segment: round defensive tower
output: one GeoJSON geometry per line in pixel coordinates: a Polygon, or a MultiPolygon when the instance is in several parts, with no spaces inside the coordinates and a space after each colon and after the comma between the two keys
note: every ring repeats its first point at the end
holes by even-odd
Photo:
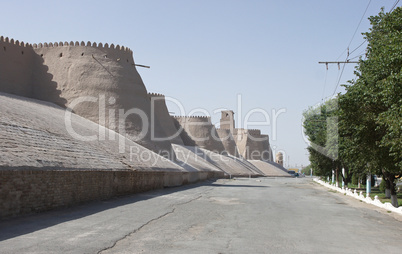
{"type": "Polygon", "coordinates": [[[33,49],[37,56],[35,60],[39,70],[34,71],[34,97],[61,105],[71,109],[74,113],[127,136],[138,143],[156,152],[172,150],[170,141],[153,142],[151,138],[151,123],[150,119],[151,107],[145,86],[139,74],[136,69],[132,50],[123,46],[98,43],[61,42],[55,43],[34,44],[33,49]]]}
{"type": "Polygon", "coordinates": [[[282,166],[283,166],[283,154],[282,152],[278,152],[276,155],[276,160],[274,161],[282,166]]]}
{"type": "Polygon", "coordinates": [[[211,123],[210,117],[198,116],[192,116],[190,117],[187,116],[183,117],[174,117],[177,126],[179,131],[181,131],[181,137],[184,143],[184,145],[195,146],[195,145],[205,149],[219,153],[221,153],[225,151],[224,145],[222,143],[215,127],[211,123]]]}
{"type": "Polygon", "coordinates": [[[270,147],[269,140],[269,136],[261,134],[261,131],[257,129],[237,129],[233,135],[240,155],[245,158],[249,160],[255,160],[272,161],[272,151],[270,147]]]}

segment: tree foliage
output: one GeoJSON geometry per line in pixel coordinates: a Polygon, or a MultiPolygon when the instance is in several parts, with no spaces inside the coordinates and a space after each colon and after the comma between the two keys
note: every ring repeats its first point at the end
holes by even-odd
{"type": "Polygon", "coordinates": [[[304,120],[303,123],[304,131],[310,143],[308,148],[311,165],[315,175],[324,176],[332,176],[332,170],[338,171],[341,167],[341,162],[339,159],[339,147],[338,140],[339,142],[338,125],[338,106],[337,99],[332,99],[319,106],[309,109],[303,113],[304,120]]]}
{"type": "Polygon", "coordinates": [[[361,58],[355,72],[357,78],[344,85],[346,93],[338,95],[337,99],[332,99],[319,107],[310,109],[304,113],[305,120],[304,124],[305,132],[311,144],[318,144],[309,147],[311,165],[322,175],[329,175],[329,172],[339,164],[346,168],[350,173],[361,176],[369,172],[373,174],[382,174],[384,178],[391,186],[391,195],[397,196],[393,193],[395,176],[402,175],[402,8],[398,7],[392,13],[386,13],[382,10],[377,16],[370,17],[371,27],[369,31],[363,34],[368,42],[366,60],[361,58]],[[339,103],[339,107],[329,114],[327,108],[335,103],[339,103]],[[337,125],[329,124],[329,119],[337,119],[337,125]]]}

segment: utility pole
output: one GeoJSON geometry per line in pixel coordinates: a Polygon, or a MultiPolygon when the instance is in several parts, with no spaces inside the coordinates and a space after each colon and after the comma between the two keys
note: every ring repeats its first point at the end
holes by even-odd
{"type": "Polygon", "coordinates": [[[334,64],[349,63],[360,63],[357,61],[325,61],[323,62],[319,62],[319,64],[334,64]]]}
{"type": "Polygon", "coordinates": [[[327,71],[328,69],[328,64],[336,64],[338,65],[338,69],[340,69],[340,65],[341,63],[345,64],[350,63],[360,63],[357,61],[324,61],[320,62],[317,63],[321,64],[325,64],[326,66],[327,71]]]}

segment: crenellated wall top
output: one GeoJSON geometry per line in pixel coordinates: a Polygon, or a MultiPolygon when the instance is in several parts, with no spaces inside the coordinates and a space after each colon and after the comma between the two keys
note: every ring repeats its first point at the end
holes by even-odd
{"type": "Polygon", "coordinates": [[[57,42],[51,43],[53,42],[47,43],[43,43],[36,44],[36,43],[32,45],[33,48],[37,48],[56,47],[61,47],[65,46],[74,47],[81,46],[97,48],[113,49],[116,50],[125,51],[132,54],[132,50],[127,47],[118,45],[111,44],[105,43],[105,44],[93,42],[92,43],[89,41],[85,43],[84,41],[79,42],[77,41],[75,42],[71,41],[69,42],[57,42]]]}
{"type": "Polygon", "coordinates": [[[247,129],[247,132],[251,134],[256,134],[260,135],[261,134],[261,130],[259,129],[247,129]]]}
{"type": "Polygon", "coordinates": [[[183,119],[196,119],[205,120],[203,121],[208,120],[209,120],[212,118],[209,116],[171,116],[178,120],[183,119]]]}
{"type": "Polygon", "coordinates": [[[25,47],[32,47],[32,45],[28,43],[24,43],[23,41],[20,42],[19,40],[9,39],[8,37],[0,36],[0,42],[3,42],[11,44],[18,46],[25,47]]]}
{"type": "Polygon", "coordinates": [[[87,47],[100,48],[124,51],[133,54],[132,50],[127,47],[123,46],[105,43],[105,44],[101,43],[91,42],[89,41],[85,43],[84,41],[78,42],[79,41],[73,42],[74,41],[66,42],[59,42],[41,43],[37,44],[35,43],[33,44],[21,42],[17,40],[11,39],[7,38],[9,37],[0,36],[0,41],[3,42],[13,44],[18,46],[27,47],[31,47],[35,49],[38,48],[59,47],[65,47],[69,46],[70,47],[83,46],[87,47]]]}
{"type": "Polygon", "coordinates": [[[148,96],[151,97],[165,97],[165,95],[157,93],[148,93],[148,96]]]}

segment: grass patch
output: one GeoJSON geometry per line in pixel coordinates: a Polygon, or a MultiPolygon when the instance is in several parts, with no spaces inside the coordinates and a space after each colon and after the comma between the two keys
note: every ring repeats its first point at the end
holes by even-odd
{"type": "Polygon", "coordinates": [[[364,189],[366,188],[366,185],[361,184],[360,187],[360,188],[357,187],[359,186],[351,183],[348,183],[348,186],[347,187],[351,189],[364,189]]]}

